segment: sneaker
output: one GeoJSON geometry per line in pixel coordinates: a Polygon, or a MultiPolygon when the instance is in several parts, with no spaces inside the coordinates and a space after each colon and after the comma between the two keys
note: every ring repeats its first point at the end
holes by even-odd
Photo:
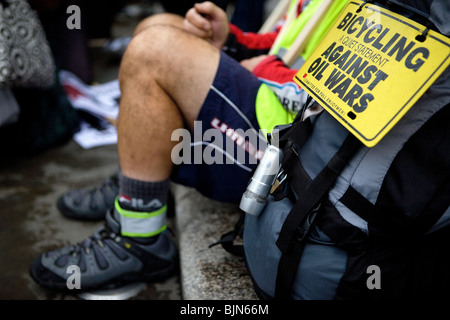
{"type": "Polygon", "coordinates": [[[30,275],[38,284],[46,288],[62,291],[70,290],[68,280],[73,274],[72,268],[77,265],[80,271],[79,288],[76,288],[78,292],[119,288],[128,283],[143,282],[152,282],[162,280],[175,274],[178,266],[178,253],[175,243],[171,238],[170,231],[166,230],[157,237],[155,241],[150,244],[139,243],[132,238],[120,236],[120,227],[118,223],[112,216],[112,209],[107,214],[105,227],[100,228],[94,235],[76,245],[69,246],[43,254],[33,261],[30,268],[30,275]]]}
{"type": "Polygon", "coordinates": [[[119,192],[118,173],[116,173],[107,179],[102,183],[94,187],[76,190],[72,190],[62,195],[57,202],[57,207],[62,214],[67,217],[79,220],[89,220],[96,221],[105,219],[106,212],[114,207],[114,201],[119,192]]]}

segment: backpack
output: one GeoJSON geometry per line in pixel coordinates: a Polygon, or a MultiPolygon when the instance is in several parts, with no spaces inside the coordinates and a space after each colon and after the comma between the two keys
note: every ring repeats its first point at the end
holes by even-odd
{"type": "Polygon", "coordinates": [[[282,166],[287,177],[284,183],[270,195],[264,211],[258,216],[246,213],[243,225],[243,245],[245,260],[257,294],[262,299],[369,299],[428,298],[448,294],[450,259],[445,256],[450,248],[449,219],[450,215],[449,140],[450,111],[448,97],[439,99],[440,89],[449,90],[448,70],[427,97],[418,102],[410,113],[374,148],[364,147],[326,112],[302,122],[297,120],[280,134],[280,148],[285,152],[282,166]],[[417,169],[429,167],[425,173],[417,169]]]}
{"type": "MultiPolygon", "coordinates": [[[[441,298],[450,296],[449,285],[450,211],[450,72],[447,68],[406,114],[378,144],[371,148],[364,146],[326,111],[303,120],[298,116],[291,125],[276,127],[277,136],[273,137],[284,154],[277,188],[271,191],[264,209],[259,215],[245,213],[233,231],[224,235],[219,242],[229,251],[243,255],[257,295],[262,299],[359,299],[364,300],[391,299],[441,298]],[[242,233],[243,245],[238,251],[232,241],[242,233]]],[[[427,26],[437,25],[440,32],[448,36],[448,24],[444,17],[446,2],[428,0],[433,6],[418,4],[413,1],[402,0],[386,2],[404,13],[406,6],[417,7],[420,21],[426,20],[427,26]],[[436,14],[430,14],[430,9],[436,10],[436,14]]]]}
{"type": "Polygon", "coordinates": [[[229,252],[245,257],[245,262],[258,297],[264,299],[386,299],[427,298],[448,296],[450,259],[446,257],[450,249],[450,98],[450,70],[446,70],[398,124],[374,148],[365,147],[326,111],[302,121],[297,117],[291,125],[276,127],[278,135],[273,137],[284,154],[281,167],[286,178],[269,197],[266,206],[260,215],[244,214],[231,232],[225,233],[218,242],[229,252]],[[242,234],[243,246],[235,245],[234,240],[242,234]]]}

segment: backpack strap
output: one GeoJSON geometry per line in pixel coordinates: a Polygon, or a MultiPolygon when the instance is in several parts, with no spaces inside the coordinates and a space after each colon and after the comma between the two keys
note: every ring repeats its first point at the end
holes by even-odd
{"type": "MultiPolygon", "coordinates": [[[[309,234],[311,226],[320,206],[322,200],[350,159],[361,146],[361,142],[351,134],[349,134],[338,151],[331,159],[326,166],[306,188],[302,190],[301,199],[297,200],[287,217],[283,225],[278,239],[276,243],[282,254],[279,264],[278,269],[275,293],[275,299],[290,299],[290,295],[300,259],[305,244],[305,240],[309,234]]],[[[293,170],[288,172],[291,177],[291,181],[295,181],[298,170],[293,170]]],[[[296,163],[301,164],[297,156],[296,163]]]]}
{"type": "MultiPolygon", "coordinates": [[[[291,151],[307,142],[306,141],[312,132],[312,125],[310,117],[303,121],[301,121],[304,111],[298,113],[293,122],[289,124],[276,126],[273,131],[273,133],[268,135],[269,144],[272,140],[273,141],[279,144],[280,148],[287,150],[288,152],[283,159],[283,165],[287,166],[287,162],[292,162],[292,159],[297,155],[291,151]]],[[[244,256],[244,250],[243,245],[236,245],[234,242],[238,236],[242,236],[245,218],[245,214],[241,214],[238,221],[236,223],[233,230],[223,234],[217,242],[211,244],[208,248],[221,244],[226,251],[234,255],[242,257],[244,256]]],[[[312,97],[309,96],[305,104],[304,110],[312,103],[312,97]]]]}
{"type": "MultiPolygon", "coordinates": [[[[344,205],[370,224],[379,232],[388,235],[408,239],[421,236],[427,232],[433,227],[450,205],[450,197],[445,201],[436,201],[431,198],[427,205],[417,217],[413,218],[407,216],[396,210],[381,210],[378,208],[351,186],[350,186],[340,200],[344,205]]],[[[448,181],[442,187],[441,194],[450,194],[450,181],[448,181]]]]}
{"type": "Polygon", "coordinates": [[[221,238],[216,242],[209,245],[209,248],[221,244],[224,250],[236,256],[244,257],[244,249],[242,244],[235,244],[235,241],[238,236],[242,237],[245,218],[245,214],[241,213],[239,218],[234,227],[234,229],[226,233],[222,234],[221,238]]]}

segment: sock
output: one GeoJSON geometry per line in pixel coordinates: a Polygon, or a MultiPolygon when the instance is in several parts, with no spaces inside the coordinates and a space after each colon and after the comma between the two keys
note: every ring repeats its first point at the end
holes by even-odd
{"type": "Polygon", "coordinates": [[[144,212],[150,212],[158,209],[167,203],[170,184],[169,179],[159,182],[150,182],[132,179],[120,174],[119,177],[119,203],[122,208],[128,210],[144,212]]]}
{"type": "MultiPolygon", "coordinates": [[[[156,239],[159,234],[141,235],[137,232],[134,232],[133,227],[129,227],[129,220],[126,216],[132,215],[139,218],[141,212],[143,217],[148,216],[149,213],[158,217],[148,218],[154,220],[157,224],[161,221],[165,221],[166,216],[168,195],[170,186],[170,180],[166,180],[158,182],[148,182],[129,178],[120,173],[119,176],[119,194],[116,200],[116,210],[114,210],[114,217],[121,222],[122,227],[126,224],[127,231],[121,235],[130,236],[135,240],[146,243],[156,239]]],[[[147,218],[143,218],[132,223],[140,227],[146,222],[147,218]]]]}

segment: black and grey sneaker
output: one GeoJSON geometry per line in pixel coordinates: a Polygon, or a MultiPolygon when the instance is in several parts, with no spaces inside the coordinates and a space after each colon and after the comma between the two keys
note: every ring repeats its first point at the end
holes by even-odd
{"type": "Polygon", "coordinates": [[[75,287],[78,292],[117,288],[129,283],[140,282],[152,282],[162,280],[176,273],[178,265],[178,251],[168,229],[160,234],[155,241],[150,244],[137,243],[133,238],[119,236],[120,226],[109,211],[106,216],[107,220],[105,226],[87,239],[77,244],[52,251],[43,254],[33,261],[30,268],[30,275],[38,284],[46,288],[62,291],[74,289],[67,284],[73,280],[68,278],[74,276],[73,270],[79,270],[79,287],[75,287]]]}
{"type": "Polygon", "coordinates": [[[60,196],[57,202],[57,207],[62,214],[67,217],[80,220],[91,220],[93,221],[105,219],[105,215],[108,210],[114,207],[114,201],[119,192],[118,172],[108,178],[100,184],[94,187],[72,190],[60,196]]]}

